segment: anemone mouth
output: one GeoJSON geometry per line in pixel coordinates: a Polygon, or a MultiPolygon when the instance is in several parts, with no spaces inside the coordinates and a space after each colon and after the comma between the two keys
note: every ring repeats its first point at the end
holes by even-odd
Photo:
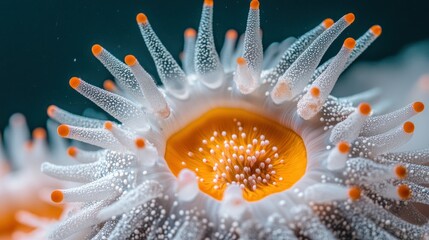
{"type": "Polygon", "coordinates": [[[189,169],[195,173],[198,181],[199,189],[203,192],[217,200],[222,200],[224,191],[232,184],[240,186],[244,199],[250,202],[260,200],[272,194],[284,191],[290,188],[305,174],[307,165],[307,152],[303,139],[293,130],[277,122],[255,113],[238,108],[216,108],[206,112],[196,119],[169,137],[166,146],[165,159],[171,172],[177,177],[183,169],[189,169]]]}

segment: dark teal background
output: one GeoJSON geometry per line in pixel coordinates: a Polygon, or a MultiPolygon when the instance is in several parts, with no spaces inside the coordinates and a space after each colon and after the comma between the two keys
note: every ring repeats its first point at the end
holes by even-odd
{"type": "MultiPolygon", "coordinates": [[[[44,125],[46,118],[46,109],[51,103],[79,114],[84,108],[94,106],[68,86],[68,81],[71,76],[78,76],[99,87],[109,75],[102,65],[92,56],[90,49],[93,43],[99,43],[121,59],[127,54],[135,54],[149,72],[155,73],[153,65],[135,22],[135,15],[140,12],[146,13],[153,27],[161,39],[174,56],[178,56],[183,44],[183,31],[188,27],[198,27],[202,1],[136,0],[68,0],[16,0],[0,1],[0,42],[1,52],[0,69],[1,73],[0,104],[0,129],[5,126],[10,115],[15,112],[22,112],[28,117],[31,128],[44,125]]],[[[420,0],[394,1],[353,0],[311,1],[261,0],[261,23],[264,33],[264,46],[273,41],[280,41],[289,36],[298,36],[310,29],[328,17],[336,19],[349,12],[356,13],[356,22],[340,36],[328,53],[328,56],[335,53],[344,39],[349,36],[357,38],[373,24],[380,24],[383,28],[383,35],[361,56],[360,60],[377,60],[396,53],[405,46],[416,41],[429,38],[429,9],[427,1],[420,0]]],[[[215,0],[214,26],[216,43],[219,51],[226,30],[235,27],[241,34],[245,28],[249,0],[215,0]]]]}

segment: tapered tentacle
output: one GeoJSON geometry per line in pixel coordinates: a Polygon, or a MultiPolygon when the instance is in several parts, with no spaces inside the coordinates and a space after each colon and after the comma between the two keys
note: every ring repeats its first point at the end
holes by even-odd
{"type": "Polygon", "coordinates": [[[234,69],[233,66],[233,56],[238,35],[237,31],[236,31],[232,29],[228,30],[225,36],[225,40],[222,49],[220,53],[220,59],[225,72],[230,72],[234,69]]]}
{"type": "Polygon", "coordinates": [[[125,124],[139,129],[143,129],[147,128],[147,120],[146,113],[138,106],[129,100],[122,97],[99,88],[89,84],[82,80],[76,77],[70,79],[69,85],[84,96],[92,101],[111,115],[120,121],[125,124]]]}
{"type": "Polygon", "coordinates": [[[197,78],[201,80],[207,87],[212,88],[217,88],[223,83],[224,79],[224,72],[218,55],[215,48],[213,33],[213,0],[205,0],[204,3],[199,27],[197,37],[195,51],[195,70],[197,74],[197,78]]]}
{"type": "Polygon", "coordinates": [[[298,104],[298,108],[297,113],[303,118],[307,120],[313,117],[320,111],[327,100],[340,74],[341,74],[345,64],[355,46],[355,40],[351,38],[347,38],[344,42],[343,46],[339,52],[336,56],[332,61],[326,70],[314,81],[310,87],[310,91],[304,94],[304,96],[299,100],[298,104]],[[317,96],[311,91],[316,91],[314,90],[318,91],[317,96]]]}
{"type": "MultiPolygon", "coordinates": [[[[252,83],[250,84],[237,85],[242,93],[250,93],[254,91],[259,85],[259,79],[261,75],[262,67],[262,54],[263,56],[262,41],[261,34],[259,28],[259,0],[251,0],[250,6],[249,15],[247,19],[247,25],[245,34],[244,39],[244,46],[243,59],[246,61],[241,61],[237,64],[236,79],[248,78],[247,83],[252,83]],[[243,85],[248,85],[247,89],[244,89],[243,85]]],[[[238,80],[238,82],[243,82],[243,80],[238,80]]]]}
{"type": "Polygon", "coordinates": [[[134,76],[128,67],[109,52],[98,44],[94,44],[92,48],[92,52],[95,57],[102,63],[117,80],[121,86],[123,90],[139,103],[144,104],[145,100],[144,96],[134,76]]]}
{"type": "Polygon", "coordinates": [[[127,55],[125,58],[125,63],[129,66],[146,98],[151,109],[154,112],[159,116],[163,118],[167,118],[170,114],[170,109],[164,96],[160,90],[159,90],[151,76],[145,71],[137,60],[133,55],[127,55]]]}
{"type": "MultiPolygon", "coordinates": [[[[381,35],[382,28],[378,25],[374,25],[356,41],[356,45],[349,57],[344,67],[343,66],[343,70],[345,69],[351,64],[381,35]]],[[[330,59],[317,68],[312,77],[311,82],[312,82],[318,78],[320,74],[326,70],[330,63],[331,63],[332,59],[330,59]]]]}
{"type": "Polygon", "coordinates": [[[189,92],[186,75],[165,47],[161,42],[153,30],[146,16],[142,13],[138,14],[136,19],[142,35],[146,45],[155,63],[157,68],[158,74],[163,84],[167,90],[169,92],[176,97],[181,99],[188,98],[189,92]]]}
{"type": "Polygon", "coordinates": [[[274,85],[277,81],[284,73],[296,60],[310,45],[319,35],[334,24],[333,20],[328,18],[320,24],[314,28],[303,35],[290,46],[285,52],[280,54],[280,58],[278,63],[265,75],[263,77],[264,81],[268,82],[274,85]]]}
{"type": "Polygon", "coordinates": [[[332,42],[337,38],[340,33],[354,21],[354,15],[350,13],[344,16],[325,31],[315,40],[312,43],[297,59],[286,71],[279,79],[271,93],[272,101],[278,104],[290,100],[298,95],[304,89],[324,54],[332,42]]]}
{"type": "Polygon", "coordinates": [[[195,67],[194,58],[195,52],[196,36],[197,32],[193,29],[191,28],[187,28],[184,34],[184,48],[183,55],[184,53],[183,60],[183,67],[186,74],[188,78],[188,80],[193,81],[196,79],[195,72],[195,67]]]}
{"type": "Polygon", "coordinates": [[[84,117],[70,113],[53,105],[51,105],[50,107],[49,105],[47,112],[49,117],[62,124],[67,124],[75,126],[90,128],[99,128],[103,126],[103,121],[95,119],[84,117]]]}

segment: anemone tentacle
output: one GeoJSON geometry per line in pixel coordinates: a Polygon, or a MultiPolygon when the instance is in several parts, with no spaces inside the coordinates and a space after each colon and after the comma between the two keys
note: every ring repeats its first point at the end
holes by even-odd
{"type": "Polygon", "coordinates": [[[220,57],[215,48],[212,29],[214,2],[205,0],[198,33],[192,29],[186,29],[182,70],[155,34],[144,14],[137,15],[137,22],[150,53],[156,64],[163,86],[157,86],[133,55],[127,55],[124,64],[96,45],[92,51],[117,79],[117,84],[110,83],[110,92],[102,90],[76,78],[69,82],[72,87],[110,113],[119,123],[82,118],[54,107],[49,108],[49,116],[63,124],[58,129],[59,135],[105,148],[94,153],[71,147],[68,152],[79,164],[68,166],[43,165],[41,170],[53,177],[84,183],[72,189],[56,190],[51,194],[54,201],[80,201],[84,205],[50,232],[49,239],[60,239],[73,235],[76,229],[90,239],[288,239],[377,238],[384,239],[407,238],[414,239],[428,236],[428,221],[423,216],[419,225],[395,215],[392,209],[402,209],[414,203],[428,204],[428,168],[429,150],[398,153],[392,153],[412,137],[415,125],[408,120],[424,110],[424,103],[416,102],[394,112],[379,116],[364,99],[375,94],[374,90],[339,99],[329,95],[341,74],[381,33],[381,27],[375,24],[357,40],[347,37],[337,56],[318,66],[329,45],[356,19],[351,12],[335,22],[329,18],[296,40],[291,38],[271,46],[263,53],[259,21],[259,1],[251,0],[245,34],[235,48],[238,33],[233,30],[228,31],[220,57]]]}

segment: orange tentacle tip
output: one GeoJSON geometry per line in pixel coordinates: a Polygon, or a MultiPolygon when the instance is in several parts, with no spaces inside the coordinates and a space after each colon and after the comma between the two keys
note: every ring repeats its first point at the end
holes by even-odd
{"type": "Polygon", "coordinates": [[[400,199],[403,200],[407,200],[411,198],[412,192],[410,188],[408,188],[410,187],[404,184],[402,184],[397,187],[397,193],[400,199]]]}
{"type": "Polygon", "coordinates": [[[139,13],[136,17],[136,19],[137,23],[142,24],[147,24],[148,20],[146,15],[142,13],[139,13]]]}
{"type": "Polygon", "coordinates": [[[343,154],[348,154],[350,150],[350,145],[349,143],[345,141],[342,141],[338,143],[337,146],[339,152],[343,154]]]}
{"type": "Polygon", "coordinates": [[[325,19],[322,23],[322,25],[326,28],[327,28],[331,27],[334,23],[333,19],[329,18],[325,19]]]}
{"type": "Polygon", "coordinates": [[[104,49],[100,46],[102,45],[96,44],[94,44],[91,49],[92,52],[94,56],[99,56],[103,50],[104,49]]]}
{"type": "Polygon", "coordinates": [[[69,135],[70,131],[70,130],[69,126],[68,126],[64,124],[60,125],[57,129],[57,132],[59,136],[63,137],[67,137],[69,135]]]}
{"type": "Polygon", "coordinates": [[[348,193],[349,198],[353,201],[359,200],[361,196],[361,189],[357,186],[353,186],[349,188],[348,193]]]}
{"type": "Polygon", "coordinates": [[[423,111],[425,107],[425,105],[421,102],[414,102],[412,106],[415,112],[419,113],[423,111]]]}
{"type": "Polygon", "coordinates": [[[351,50],[352,49],[354,48],[356,43],[355,39],[351,38],[347,38],[346,40],[345,38],[344,45],[343,43],[344,47],[345,47],[351,50]]]}
{"type": "Polygon", "coordinates": [[[80,78],[76,77],[72,77],[69,82],[69,85],[74,89],[78,88],[81,83],[81,82],[80,78]]]}
{"type": "Polygon", "coordinates": [[[413,133],[415,128],[414,124],[412,122],[408,121],[404,123],[403,128],[404,132],[408,133],[409,134],[413,133]]]}
{"type": "Polygon", "coordinates": [[[185,37],[190,38],[191,38],[195,37],[197,33],[195,29],[191,28],[187,28],[184,33],[185,37]]]}
{"type": "Polygon", "coordinates": [[[60,190],[54,190],[51,194],[51,200],[56,203],[61,203],[63,201],[64,197],[64,195],[62,191],[60,190]]]}
{"type": "Polygon", "coordinates": [[[133,66],[137,63],[137,59],[132,55],[128,55],[124,58],[126,59],[124,60],[127,65],[129,66],[133,66]]]}
{"type": "Polygon", "coordinates": [[[104,124],[104,128],[105,128],[110,131],[111,131],[113,127],[113,123],[109,121],[106,121],[104,124]]]}
{"type": "Polygon", "coordinates": [[[404,166],[399,164],[397,165],[396,165],[394,169],[395,173],[395,175],[396,175],[398,179],[405,179],[407,175],[407,168],[404,166]]]}
{"type": "Polygon", "coordinates": [[[353,13],[349,13],[344,16],[344,20],[349,24],[353,23],[355,19],[355,15],[353,13]]]}
{"type": "Polygon", "coordinates": [[[380,25],[375,25],[370,28],[370,29],[373,34],[377,37],[380,35],[381,35],[382,31],[382,29],[380,25]]]}
{"type": "Polygon", "coordinates": [[[210,7],[212,7],[214,4],[213,0],[204,0],[204,5],[210,7]]]}
{"type": "Polygon", "coordinates": [[[116,90],[116,85],[113,81],[108,79],[109,80],[105,80],[103,84],[103,88],[107,90],[108,91],[112,92],[116,90]]]}
{"type": "Polygon", "coordinates": [[[372,109],[370,104],[368,103],[362,103],[358,106],[359,112],[363,115],[369,115],[371,113],[372,109]]]}
{"type": "Polygon", "coordinates": [[[320,88],[315,86],[310,89],[310,94],[314,97],[319,97],[320,95],[320,88]]]}
{"type": "Polygon", "coordinates": [[[137,148],[141,149],[145,147],[145,142],[143,138],[136,138],[135,140],[135,144],[137,148]]]}
{"type": "Polygon", "coordinates": [[[57,107],[54,105],[50,105],[47,110],[47,112],[48,116],[52,118],[55,114],[57,107]]]}
{"type": "Polygon", "coordinates": [[[260,5],[259,1],[257,0],[252,0],[250,4],[250,8],[253,10],[258,10],[260,5]]]}
{"type": "Polygon", "coordinates": [[[238,58],[237,59],[237,63],[238,65],[242,65],[246,64],[246,62],[245,58],[241,57],[240,57],[238,58]]]}
{"type": "Polygon", "coordinates": [[[238,36],[238,34],[236,30],[232,29],[228,30],[226,34],[226,38],[231,39],[236,39],[238,36]]]}
{"type": "Polygon", "coordinates": [[[33,138],[38,139],[45,139],[46,137],[46,133],[45,129],[41,128],[36,128],[33,132],[33,138]]]}
{"type": "Polygon", "coordinates": [[[78,151],[76,147],[71,146],[71,148],[70,146],[67,150],[67,154],[71,157],[75,157],[76,156],[78,151]]]}

